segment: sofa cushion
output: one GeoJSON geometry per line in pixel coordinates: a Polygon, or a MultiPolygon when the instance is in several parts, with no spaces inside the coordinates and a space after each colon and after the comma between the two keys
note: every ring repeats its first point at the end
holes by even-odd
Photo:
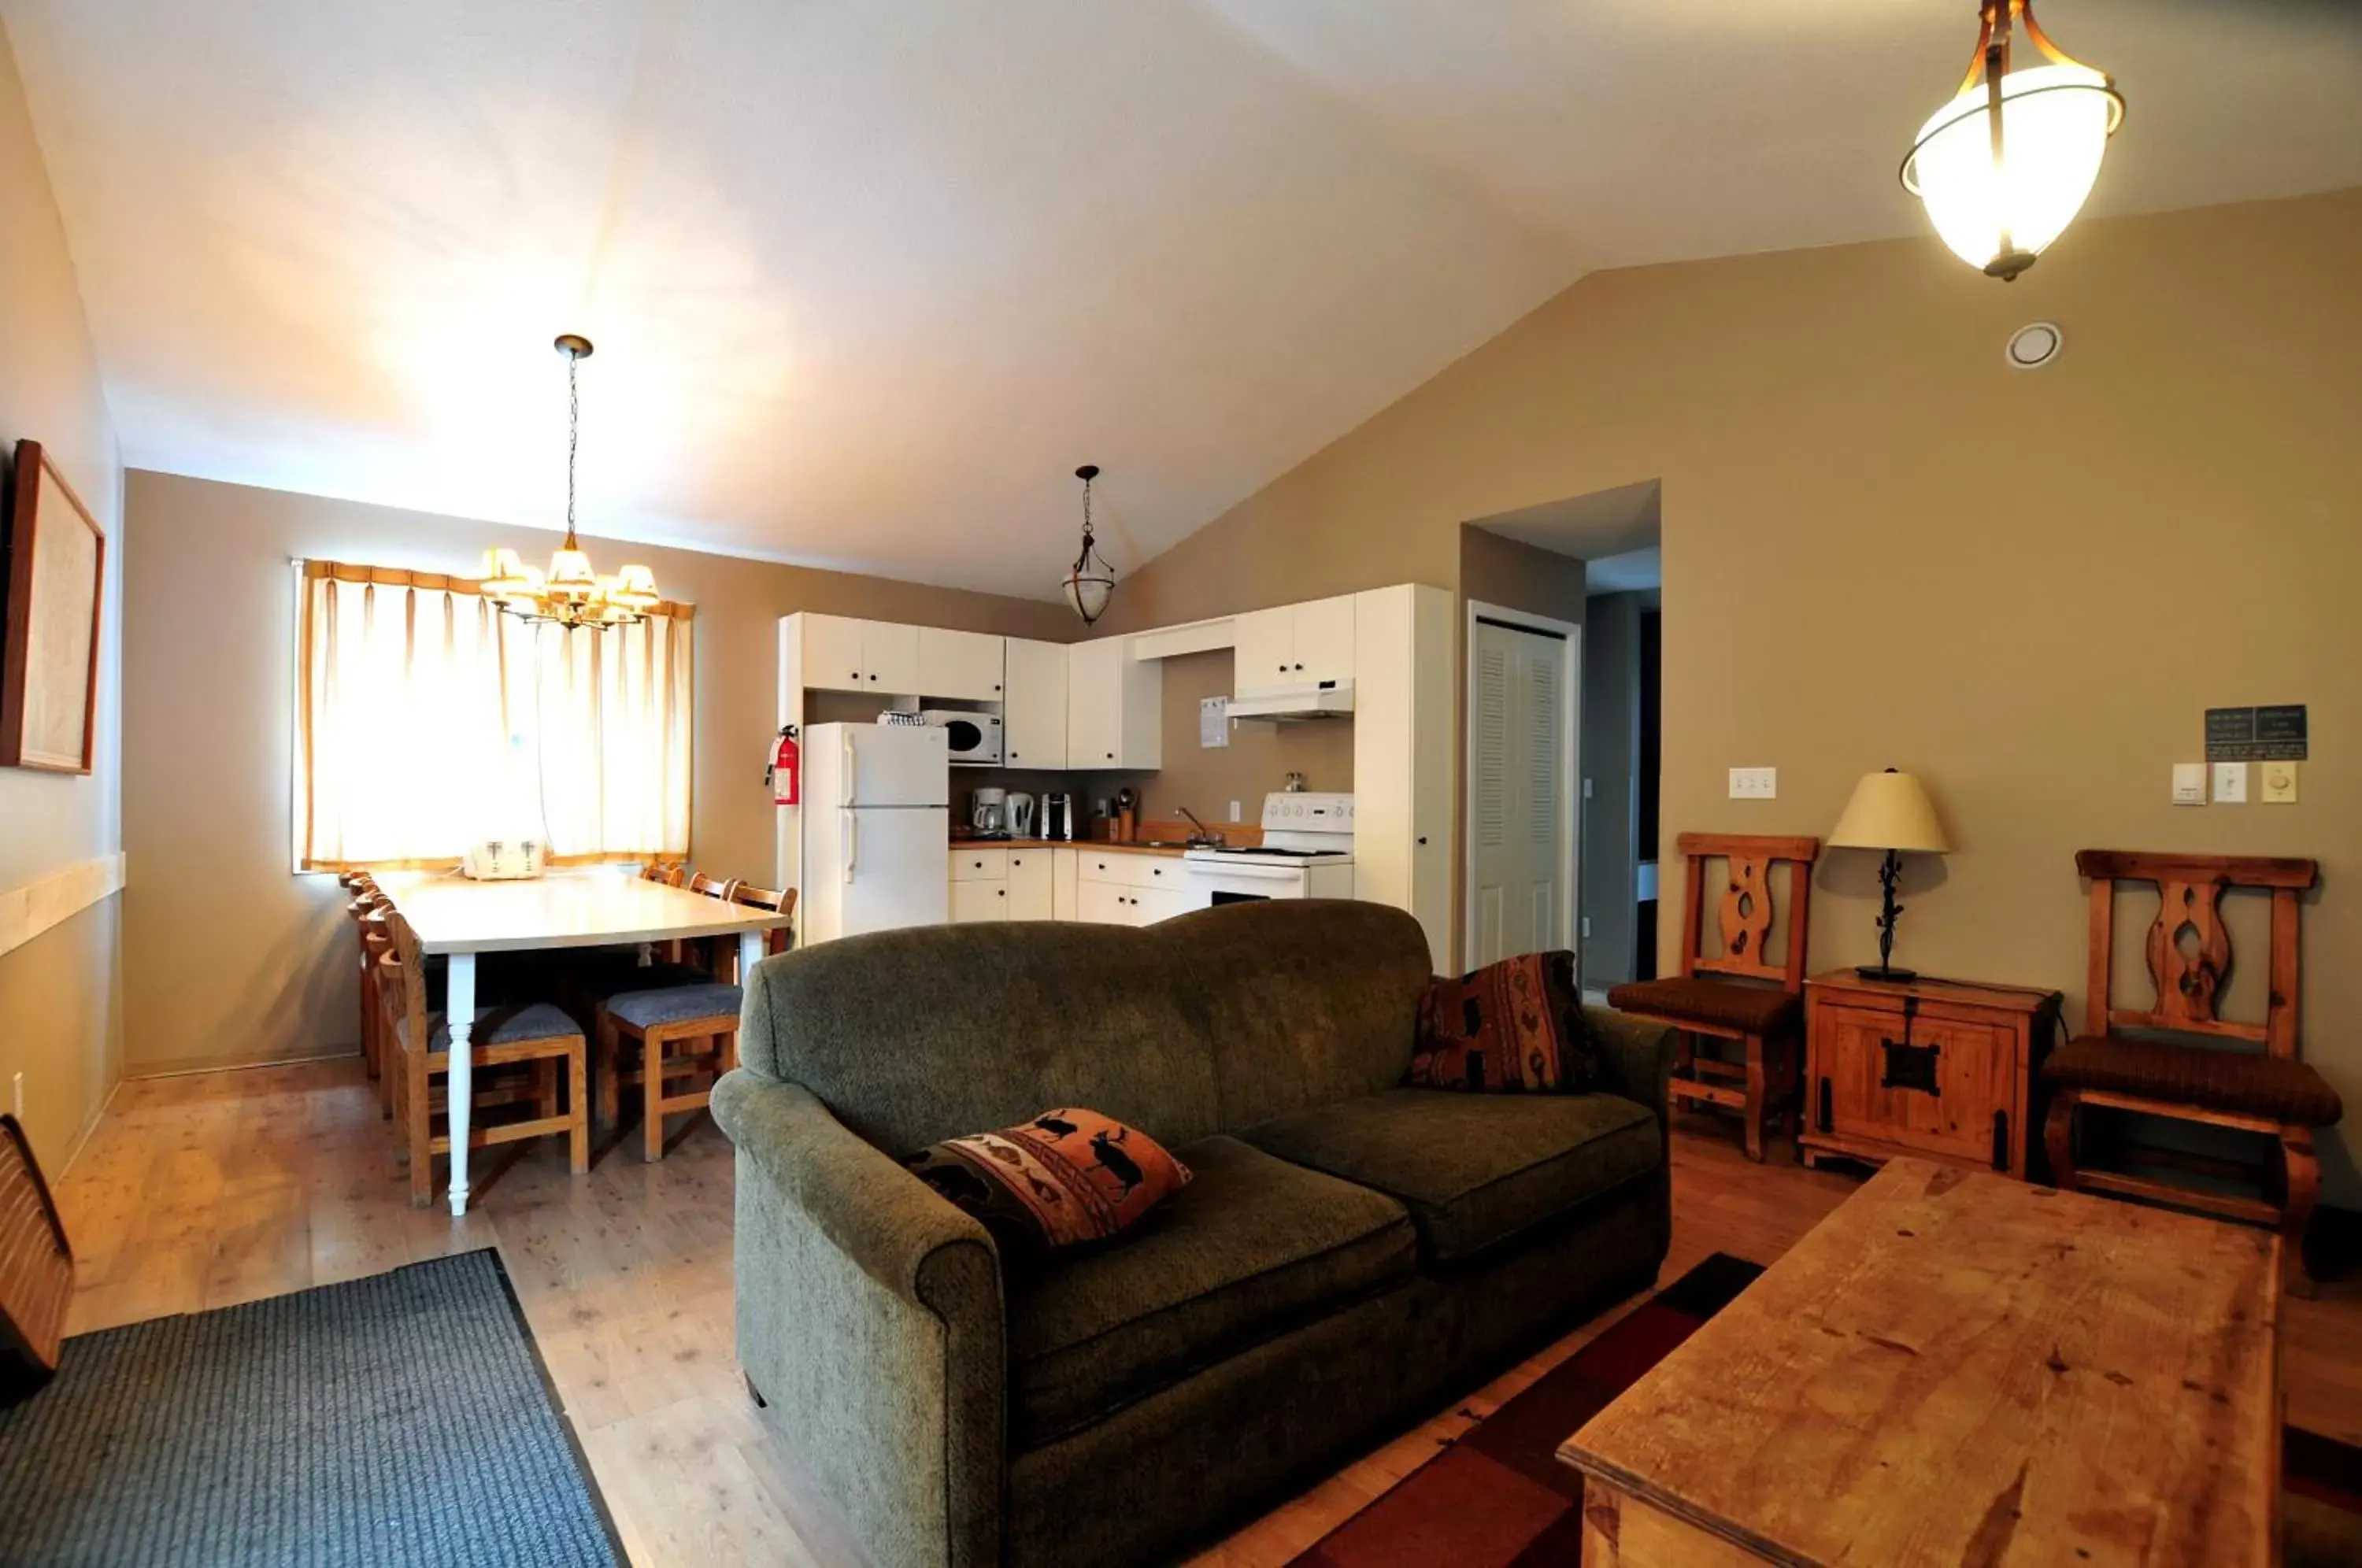
{"type": "Polygon", "coordinates": [[[1573,952],[1562,950],[1507,957],[1455,979],[1438,978],[1430,984],[1418,1008],[1417,1045],[1407,1081],[1412,1086],[1474,1092],[1585,1092],[1592,1087],[1592,1044],[1583,1011],[1573,952]]]}
{"type": "Polygon", "coordinates": [[[2078,1038],[2049,1055],[2041,1072],[2045,1081],[2056,1087],[2115,1092],[2223,1112],[2266,1117],[2305,1127],[2333,1126],[2343,1116],[2340,1096],[2312,1066],[2299,1060],[2235,1050],[2165,1042],[2091,1036],[2078,1038]]]}
{"type": "Polygon", "coordinates": [[[1153,1207],[1189,1184],[1192,1173],[1144,1132],[1085,1108],[1054,1108],[1007,1129],[942,1141],[904,1162],[948,1200],[975,1216],[992,1232],[1005,1257],[1032,1259],[1047,1251],[1113,1241],[1145,1218],[1153,1207]]]}
{"type": "Polygon", "coordinates": [[[1088,1426],[1115,1410],[1200,1369],[1410,1276],[1417,1245],[1404,1208],[1384,1196],[1265,1154],[1231,1137],[1216,1135],[1173,1151],[1195,1176],[1120,1243],[1009,1280],[1010,1405],[1017,1448],[1031,1448],[1088,1426]]]}
{"type": "Polygon", "coordinates": [[[1799,998],[1780,988],[1711,978],[1673,977],[1617,985],[1606,993],[1609,1005],[1617,1010],[1674,1021],[1735,1030],[1761,1036],[1791,1031],[1802,1016],[1799,998]]]}
{"type": "Polygon", "coordinates": [[[1425,1260],[1440,1263],[1459,1259],[1559,1215],[1624,1179],[1655,1168],[1663,1157],[1661,1132],[1652,1111],[1636,1102],[1608,1094],[1480,1096],[1423,1088],[1398,1088],[1283,1117],[1244,1131],[1240,1136],[1265,1152],[1398,1198],[1411,1214],[1425,1260]]]}

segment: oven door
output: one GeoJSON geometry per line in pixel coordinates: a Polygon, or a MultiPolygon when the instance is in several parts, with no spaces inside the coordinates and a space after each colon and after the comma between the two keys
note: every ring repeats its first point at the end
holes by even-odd
{"type": "Polygon", "coordinates": [[[1190,886],[1206,895],[1210,905],[1276,899],[1301,899],[1307,897],[1305,871],[1301,867],[1264,865],[1241,862],[1211,865],[1193,861],[1190,867],[1190,886]]]}

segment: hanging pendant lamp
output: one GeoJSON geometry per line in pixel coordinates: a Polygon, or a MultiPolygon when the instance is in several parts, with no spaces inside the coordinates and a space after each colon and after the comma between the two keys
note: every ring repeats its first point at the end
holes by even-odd
{"type": "Polygon", "coordinates": [[[1991,275],[2009,282],[2025,270],[2073,219],[2092,188],[2109,139],[2122,122],[2125,105],[2109,75],[2077,61],[2056,47],[2036,20],[2032,0],[1981,0],[1977,50],[1959,94],[1926,121],[1900,171],[1904,187],[1922,199],[1940,237],[1957,255],[1991,275]],[[2013,30],[2022,23],[2025,35],[2048,63],[2024,70],[2012,69],[2013,30]]]}
{"type": "Polygon", "coordinates": [[[1063,582],[1067,600],[1086,624],[1094,624],[1106,611],[1116,581],[1114,571],[1096,547],[1091,519],[1091,484],[1100,471],[1096,465],[1086,464],[1076,470],[1076,476],[1084,481],[1081,550],[1063,582]]]}
{"type": "Polygon", "coordinates": [[[497,601],[502,611],[531,623],[597,629],[642,622],[661,598],[650,568],[627,563],[613,578],[596,575],[576,536],[576,472],[579,424],[579,364],[594,351],[589,338],[567,333],[555,339],[554,348],[567,359],[569,404],[566,534],[546,571],[524,565],[515,550],[503,547],[486,550],[480,573],[480,591],[497,601]]]}

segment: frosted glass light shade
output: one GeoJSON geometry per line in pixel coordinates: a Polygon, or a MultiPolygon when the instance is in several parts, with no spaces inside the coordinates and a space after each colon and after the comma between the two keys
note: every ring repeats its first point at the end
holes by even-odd
{"type": "Polygon", "coordinates": [[[1998,168],[1993,156],[1986,87],[1980,81],[1929,117],[1904,170],[1904,185],[1921,197],[1940,237],[1958,256],[1982,270],[2015,271],[2045,250],[2079,212],[2095,182],[2108,140],[2123,113],[2104,73],[2076,64],[2048,64],[2007,73],[2001,81],[2003,153],[1998,168]]]}
{"type": "Polygon", "coordinates": [[[661,599],[651,569],[644,565],[627,564],[621,568],[608,599],[634,610],[642,610],[655,606],[661,599]]]}
{"type": "Polygon", "coordinates": [[[549,590],[554,593],[576,597],[586,595],[596,587],[596,579],[587,554],[579,549],[562,548],[553,553],[547,580],[549,590]]]}
{"type": "Polygon", "coordinates": [[[1114,583],[1111,576],[1087,575],[1080,568],[1070,571],[1065,582],[1065,587],[1070,604],[1087,624],[1095,623],[1105,611],[1110,600],[1114,583]]]}
{"type": "Polygon", "coordinates": [[[527,580],[521,558],[515,550],[502,547],[485,551],[480,576],[482,592],[496,598],[513,596],[526,588],[527,580]]]}
{"type": "Polygon", "coordinates": [[[1859,782],[1837,826],[1827,841],[1828,846],[1934,853],[1948,853],[1951,845],[1925,790],[1915,777],[1896,770],[1866,774],[1859,782]]]}

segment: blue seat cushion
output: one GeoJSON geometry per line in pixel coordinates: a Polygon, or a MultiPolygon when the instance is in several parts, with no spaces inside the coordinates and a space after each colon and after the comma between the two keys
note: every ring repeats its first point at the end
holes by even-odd
{"type": "Polygon", "coordinates": [[[734,983],[711,982],[627,992],[611,998],[604,1006],[613,1018],[640,1029],[704,1018],[737,1020],[744,1003],[741,988],[734,983]]]}
{"type": "MultiPolygon", "coordinates": [[[[582,1032],[573,1018],[553,1004],[535,1003],[524,1006],[490,1006],[478,1009],[470,1038],[473,1045],[502,1044],[579,1035],[582,1032]]],[[[437,1010],[427,1015],[430,1052],[447,1052],[451,1042],[446,1014],[437,1010]]],[[[397,1033],[405,1046],[409,1039],[409,1019],[397,1021],[397,1033]]]]}

